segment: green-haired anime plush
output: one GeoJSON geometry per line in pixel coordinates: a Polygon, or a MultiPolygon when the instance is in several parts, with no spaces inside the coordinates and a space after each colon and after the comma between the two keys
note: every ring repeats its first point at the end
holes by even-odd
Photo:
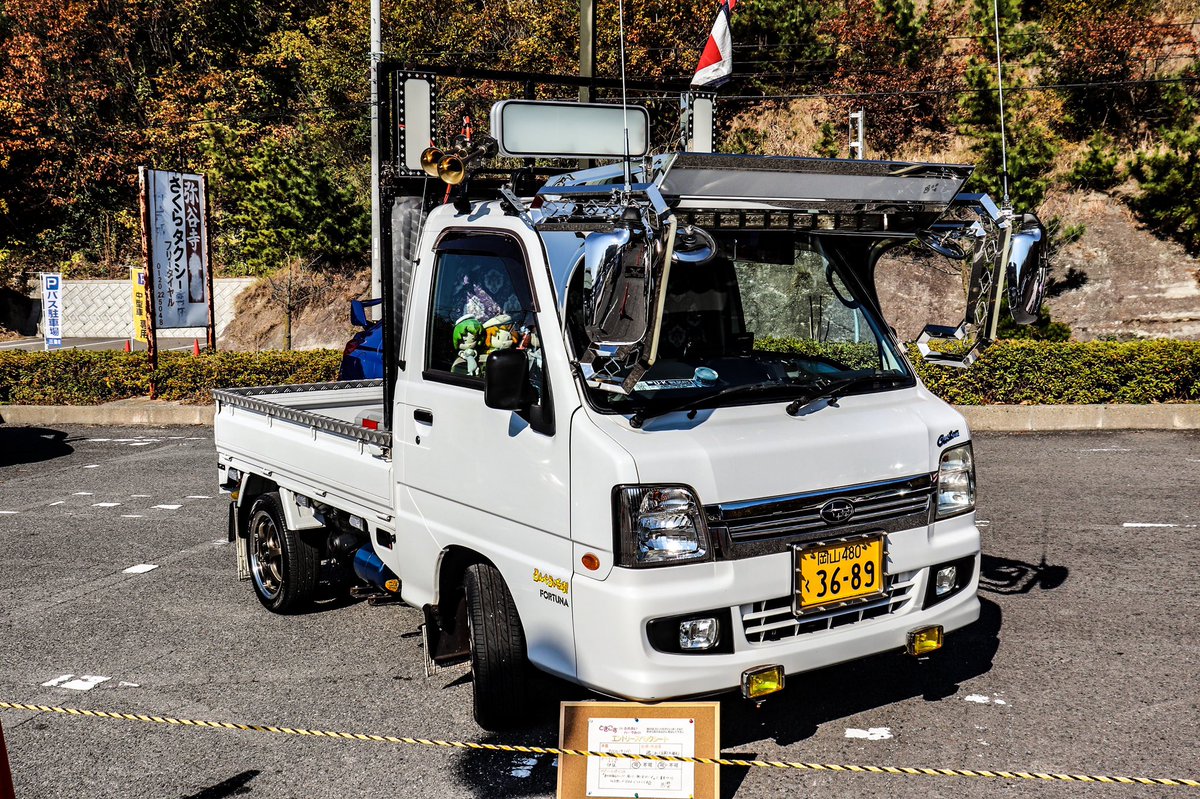
{"type": "Polygon", "coordinates": [[[475,346],[482,340],[484,333],[484,328],[478,319],[472,316],[466,316],[459,319],[453,330],[452,337],[453,346],[459,354],[451,367],[451,373],[465,374],[471,376],[478,376],[480,372],[478,353],[475,346]]]}

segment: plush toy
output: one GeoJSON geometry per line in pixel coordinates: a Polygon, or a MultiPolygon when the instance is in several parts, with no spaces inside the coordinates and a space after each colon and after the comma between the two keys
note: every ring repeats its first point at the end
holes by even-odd
{"type": "Polygon", "coordinates": [[[476,348],[484,336],[484,327],[474,316],[462,316],[458,321],[453,330],[452,339],[453,345],[458,354],[451,367],[451,372],[471,376],[479,376],[480,370],[478,352],[476,348]]]}

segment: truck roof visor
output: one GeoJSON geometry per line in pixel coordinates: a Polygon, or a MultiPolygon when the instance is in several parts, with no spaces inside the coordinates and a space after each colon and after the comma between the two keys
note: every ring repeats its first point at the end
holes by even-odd
{"type": "MultiPolygon", "coordinates": [[[[974,169],[970,166],[897,162],[683,153],[670,160],[660,190],[676,209],[699,208],[758,208],[825,213],[835,212],[889,213],[888,232],[910,235],[929,226],[948,209],[974,169]]],[[[835,232],[857,232],[846,228],[835,232]]]]}

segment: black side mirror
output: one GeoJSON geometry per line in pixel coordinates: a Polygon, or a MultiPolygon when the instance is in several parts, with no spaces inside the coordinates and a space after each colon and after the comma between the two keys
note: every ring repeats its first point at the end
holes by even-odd
{"type": "Polygon", "coordinates": [[[525,350],[509,349],[493,351],[487,358],[485,366],[485,383],[484,400],[487,407],[496,409],[514,411],[527,411],[533,401],[528,376],[528,359],[525,350]]]}

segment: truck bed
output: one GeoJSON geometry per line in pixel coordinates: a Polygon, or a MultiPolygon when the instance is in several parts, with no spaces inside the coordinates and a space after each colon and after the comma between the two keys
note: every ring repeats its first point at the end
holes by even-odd
{"type": "Polygon", "coordinates": [[[214,390],[216,447],[220,461],[248,473],[261,475],[287,489],[368,519],[385,527],[392,527],[392,485],[391,434],[384,430],[370,430],[354,422],[363,412],[383,410],[383,381],[373,380],[214,390]]]}

